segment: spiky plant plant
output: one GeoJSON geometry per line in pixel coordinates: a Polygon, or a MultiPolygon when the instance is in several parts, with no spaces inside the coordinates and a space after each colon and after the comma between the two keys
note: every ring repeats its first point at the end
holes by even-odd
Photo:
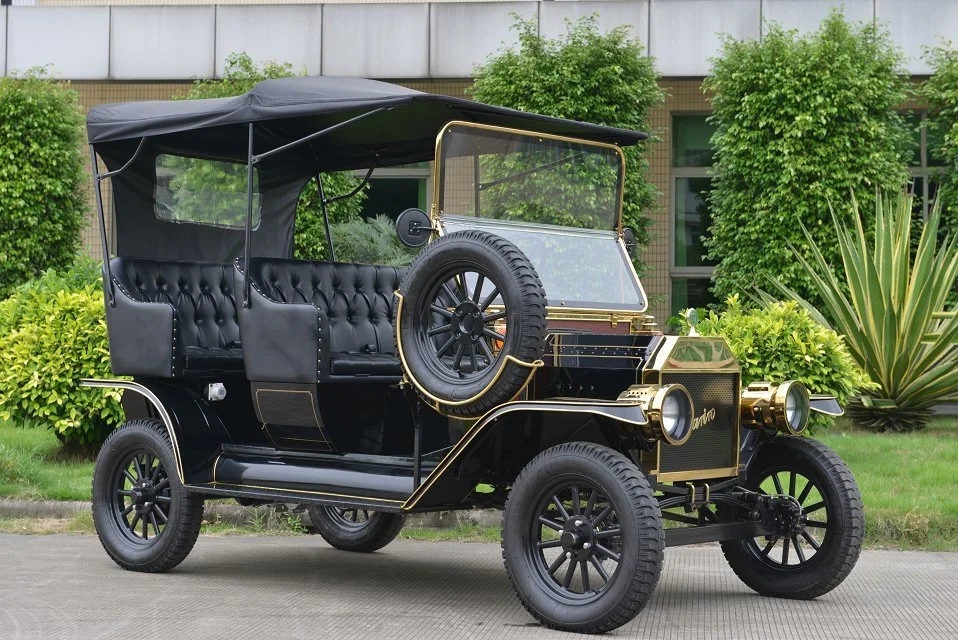
{"type": "Polygon", "coordinates": [[[404,246],[399,240],[396,234],[395,222],[384,214],[366,220],[360,219],[331,225],[331,232],[337,261],[399,266],[409,264],[416,253],[404,246]]]}
{"type": "Polygon", "coordinates": [[[779,282],[772,280],[778,290],[801,304],[815,316],[844,335],[851,355],[877,386],[851,402],[847,411],[855,424],[876,431],[911,431],[925,427],[936,404],[958,399],[958,313],[944,308],[958,271],[958,246],[954,237],[947,237],[938,245],[938,233],[941,216],[940,203],[936,203],[924,224],[916,250],[911,245],[912,197],[904,192],[895,197],[877,199],[873,242],[866,233],[857,203],[852,197],[854,227],[848,228],[833,216],[842,269],[833,270],[803,225],[802,229],[813,252],[810,261],[793,249],[794,256],[808,272],[822,300],[824,314],[779,282]]]}

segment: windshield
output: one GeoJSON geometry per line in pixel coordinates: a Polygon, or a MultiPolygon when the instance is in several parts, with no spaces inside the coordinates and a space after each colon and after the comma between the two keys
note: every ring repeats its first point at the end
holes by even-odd
{"type": "Polygon", "coordinates": [[[441,215],[458,215],[500,220],[522,221],[583,229],[612,230],[618,227],[623,171],[622,151],[613,146],[548,137],[527,133],[455,123],[444,128],[440,141],[438,208],[441,215]]]}
{"type": "MultiPolygon", "coordinates": [[[[503,237],[515,244],[529,259],[541,279],[550,308],[643,311],[646,306],[645,297],[628,256],[614,231],[561,228],[549,225],[444,215],[440,220],[444,234],[473,229],[480,229],[503,237]]],[[[475,282],[469,282],[470,290],[475,286],[475,282]]]]}

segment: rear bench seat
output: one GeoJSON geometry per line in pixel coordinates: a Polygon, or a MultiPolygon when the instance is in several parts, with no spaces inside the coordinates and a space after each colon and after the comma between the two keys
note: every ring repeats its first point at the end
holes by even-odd
{"type": "MultiPolygon", "coordinates": [[[[251,297],[249,309],[240,309],[239,321],[243,336],[247,376],[251,381],[306,383],[349,381],[359,378],[369,381],[394,382],[400,379],[401,369],[395,346],[392,326],[394,294],[406,272],[405,268],[359,264],[303,261],[268,258],[250,258],[251,297]]],[[[242,260],[236,260],[236,289],[242,293],[244,278],[242,260]]]]}
{"type": "Polygon", "coordinates": [[[243,372],[244,365],[234,290],[234,268],[228,264],[170,261],[117,257],[110,261],[115,293],[116,307],[107,307],[107,319],[113,374],[152,377],[199,376],[243,372]]]}

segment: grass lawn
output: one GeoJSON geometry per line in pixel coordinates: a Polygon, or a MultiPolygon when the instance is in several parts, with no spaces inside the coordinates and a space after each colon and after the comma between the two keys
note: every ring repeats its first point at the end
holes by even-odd
{"type": "Polygon", "coordinates": [[[93,461],[89,459],[63,456],[57,439],[51,432],[36,428],[17,428],[6,422],[0,422],[0,497],[11,496],[27,499],[90,501],[93,466],[93,461]]]}
{"type": "MultiPolygon", "coordinates": [[[[818,437],[838,452],[851,468],[857,479],[863,495],[868,527],[866,543],[871,546],[958,550],[958,494],[954,475],[958,469],[958,418],[937,418],[926,430],[911,434],[876,434],[854,430],[843,420],[818,437]]],[[[61,457],[56,437],[44,430],[15,428],[6,423],[0,423],[0,495],[31,499],[72,500],[89,500],[93,464],[91,460],[61,457]]],[[[406,528],[401,535],[405,539],[482,541],[498,540],[498,529],[463,525],[453,529],[406,528]]],[[[84,532],[92,530],[88,522],[36,522],[1,520],[0,531],[45,532],[84,532]]],[[[204,528],[204,533],[219,535],[259,533],[296,533],[296,527],[281,523],[262,524],[254,521],[249,527],[234,527],[212,522],[204,528]]]]}

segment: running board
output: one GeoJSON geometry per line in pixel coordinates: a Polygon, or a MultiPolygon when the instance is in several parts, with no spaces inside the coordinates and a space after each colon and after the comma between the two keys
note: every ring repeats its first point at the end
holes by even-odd
{"type": "MultiPolygon", "coordinates": [[[[250,448],[246,450],[238,449],[226,449],[214,463],[212,473],[213,482],[189,486],[190,491],[202,494],[278,502],[293,502],[357,506],[384,511],[398,511],[414,491],[413,466],[409,461],[386,457],[314,454],[310,455],[285,455],[250,448]]],[[[428,477],[434,466],[422,469],[423,477],[428,477]]]]}

